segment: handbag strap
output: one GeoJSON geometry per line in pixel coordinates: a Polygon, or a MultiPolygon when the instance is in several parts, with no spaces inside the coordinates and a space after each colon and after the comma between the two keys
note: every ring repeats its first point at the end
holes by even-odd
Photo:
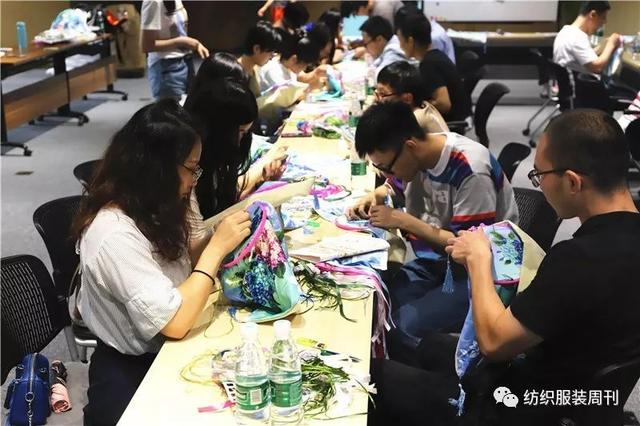
{"type": "Polygon", "coordinates": [[[261,236],[264,231],[267,218],[267,212],[265,206],[261,203],[257,203],[261,215],[261,219],[253,235],[251,236],[246,244],[232,261],[222,265],[221,268],[226,269],[230,268],[238,264],[242,260],[249,256],[251,252],[252,252],[261,236]]]}

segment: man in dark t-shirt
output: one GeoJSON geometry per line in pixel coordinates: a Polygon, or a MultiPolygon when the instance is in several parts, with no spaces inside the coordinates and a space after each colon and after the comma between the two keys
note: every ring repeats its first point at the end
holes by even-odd
{"type": "MultiPolygon", "coordinates": [[[[516,407],[485,401],[495,408],[499,424],[537,425],[558,424],[559,419],[585,408],[575,397],[585,396],[583,404],[590,404],[590,382],[596,372],[613,363],[622,363],[640,356],[640,287],[636,276],[640,259],[640,217],[627,187],[626,178],[629,154],[624,134],[615,120],[603,112],[592,110],[574,110],[563,114],[551,121],[541,139],[529,177],[535,187],[539,187],[560,218],[578,217],[582,224],[572,239],[558,243],[548,252],[529,287],[515,297],[509,307],[504,307],[495,290],[492,276],[490,244],[483,231],[461,232],[459,237],[451,239],[446,250],[454,260],[467,268],[471,286],[474,325],[480,350],[488,362],[513,360],[506,373],[496,386],[504,386],[520,400],[516,407]],[[555,404],[560,391],[570,394],[566,404],[555,404]],[[540,403],[544,391],[545,398],[553,394],[554,402],[540,403]]],[[[406,366],[392,361],[374,362],[371,374],[379,389],[373,418],[395,419],[403,424],[453,424],[455,414],[447,401],[458,396],[453,365],[438,360],[453,358],[452,349],[456,346],[446,342],[434,344],[432,339],[426,344],[420,343],[416,364],[420,369],[406,366]],[[437,423],[426,421],[425,406],[437,423]]],[[[599,405],[622,405],[625,401],[608,399],[605,390],[599,405]]]]}
{"type": "Polygon", "coordinates": [[[419,69],[421,74],[429,102],[433,104],[447,121],[463,120],[471,114],[471,101],[465,92],[462,80],[454,63],[448,58],[446,54],[433,47],[431,37],[431,30],[430,21],[422,14],[410,16],[400,22],[397,34],[400,44],[407,57],[414,57],[420,61],[419,69]]]}

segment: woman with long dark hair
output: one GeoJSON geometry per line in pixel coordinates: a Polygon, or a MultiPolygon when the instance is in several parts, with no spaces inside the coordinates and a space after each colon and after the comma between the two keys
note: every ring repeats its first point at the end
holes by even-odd
{"type": "Polygon", "coordinates": [[[229,77],[204,82],[199,90],[189,95],[185,103],[185,109],[190,112],[198,124],[201,133],[202,147],[202,156],[201,165],[204,172],[195,189],[195,197],[192,201],[192,211],[194,216],[190,218],[192,229],[192,245],[194,252],[198,253],[198,247],[206,236],[209,230],[204,227],[203,218],[208,218],[230,206],[251,192],[263,181],[279,177],[284,170],[283,162],[285,155],[284,151],[276,150],[254,166],[250,167],[249,158],[252,137],[251,128],[258,115],[258,110],[255,98],[245,83],[229,77]]]}
{"type": "Polygon", "coordinates": [[[219,224],[192,266],[189,256],[189,227],[187,221],[190,194],[201,174],[199,166],[201,147],[200,138],[185,111],[172,100],[165,100],[147,106],[136,112],[126,125],[115,134],[105,154],[102,164],[74,221],[73,233],[79,242],[81,285],[78,298],[78,308],[86,325],[97,336],[98,344],[92,356],[89,372],[88,404],[85,408],[85,425],[113,425],[117,423],[166,338],[181,339],[187,334],[201,313],[214,284],[213,280],[224,257],[249,235],[250,223],[248,214],[242,211],[227,218],[219,224]]]}
{"type": "Polygon", "coordinates": [[[204,60],[200,66],[196,75],[190,87],[189,94],[197,92],[207,82],[216,80],[222,78],[229,77],[239,81],[242,81],[248,84],[248,76],[235,56],[226,52],[216,52],[204,60]]]}

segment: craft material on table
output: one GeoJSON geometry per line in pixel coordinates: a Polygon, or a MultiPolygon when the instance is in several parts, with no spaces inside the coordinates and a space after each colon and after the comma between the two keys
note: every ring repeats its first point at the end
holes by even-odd
{"type": "Polygon", "coordinates": [[[361,234],[350,232],[345,232],[344,234],[336,237],[328,237],[316,244],[295,250],[290,250],[290,255],[297,258],[314,262],[322,262],[361,254],[389,249],[389,243],[382,239],[374,238],[361,234]]]}

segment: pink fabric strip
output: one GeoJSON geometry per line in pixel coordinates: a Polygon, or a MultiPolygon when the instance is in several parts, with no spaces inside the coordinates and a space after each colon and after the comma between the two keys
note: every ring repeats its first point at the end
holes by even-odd
{"type": "Polygon", "coordinates": [[[262,236],[267,218],[267,213],[266,209],[262,203],[258,204],[259,209],[260,208],[262,216],[259,224],[253,235],[249,240],[245,246],[235,258],[231,261],[223,265],[222,264],[222,268],[227,269],[236,265],[242,260],[248,256],[254,248],[261,237],[262,236]]]}
{"type": "Polygon", "coordinates": [[[201,413],[207,413],[209,412],[214,413],[230,407],[234,406],[235,404],[229,400],[228,400],[223,403],[215,404],[209,406],[199,407],[198,408],[198,412],[201,413]]]}
{"type": "MultiPolygon", "coordinates": [[[[377,343],[382,347],[386,355],[386,345],[384,341],[384,331],[390,329],[393,323],[390,317],[391,307],[390,303],[386,297],[383,290],[385,287],[376,274],[361,268],[355,267],[334,265],[326,263],[316,263],[315,265],[320,271],[327,272],[341,273],[350,276],[365,276],[371,279],[375,284],[375,289],[378,294],[378,301],[376,309],[377,313],[377,326],[372,337],[372,342],[377,343]]],[[[379,355],[379,351],[376,351],[376,355],[379,355]]]]}
{"type": "Polygon", "coordinates": [[[56,383],[51,386],[50,404],[54,413],[58,413],[65,412],[71,409],[72,407],[66,386],[60,383],[56,383]]]}

